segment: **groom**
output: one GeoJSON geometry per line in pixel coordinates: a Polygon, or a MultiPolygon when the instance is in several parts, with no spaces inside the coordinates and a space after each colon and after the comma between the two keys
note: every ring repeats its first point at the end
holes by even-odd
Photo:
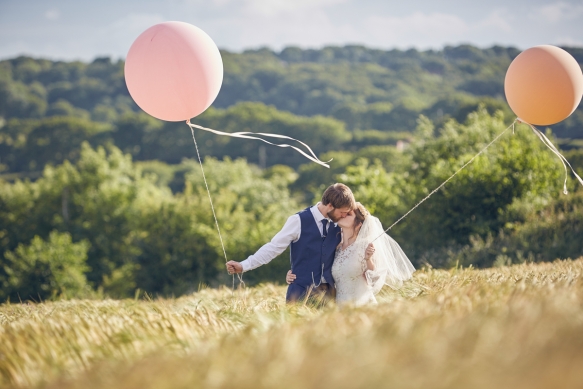
{"type": "Polygon", "coordinates": [[[322,196],[321,202],[298,213],[289,217],[282,229],[271,241],[263,246],[255,253],[242,262],[230,261],[226,264],[229,274],[246,272],[268,263],[274,258],[280,254],[291,244],[291,265],[292,271],[297,277],[293,283],[288,286],[286,301],[291,302],[317,295],[323,295],[327,298],[333,299],[335,295],[335,288],[331,270],[337,246],[341,241],[340,229],[335,223],[346,216],[355,206],[355,199],[349,187],[341,183],[337,183],[327,188],[322,196]]]}

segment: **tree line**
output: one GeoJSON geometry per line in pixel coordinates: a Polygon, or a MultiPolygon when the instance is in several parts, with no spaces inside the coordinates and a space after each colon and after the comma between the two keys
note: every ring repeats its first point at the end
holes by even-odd
{"type": "MultiPolygon", "coordinates": [[[[178,295],[195,290],[202,284],[219,285],[232,283],[223,270],[225,261],[199,168],[194,160],[185,160],[175,166],[153,161],[137,162],[114,145],[94,147],[83,141],[77,161],[46,166],[38,180],[3,181],[0,187],[1,298],[10,300],[103,294],[115,297],[133,296],[137,289],[161,295],[178,295]],[[183,189],[173,192],[169,185],[176,170],[182,171],[183,189]]],[[[572,195],[561,196],[562,172],[560,164],[525,127],[519,126],[514,135],[508,134],[390,232],[401,244],[416,266],[448,267],[456,264],[484,266],[580,256],[583,252],[583,242],[578,238],[583,220],[583,193],[571,180],[572,195]]],[[[330,152],[323,157],[335,157],[332,170],[313,164],[303,164],[297,170],[283,164],[261,169],[243,159],[205,159],[204,166],[221,228],[228,258],[241,260],[256,250],[276,233],[289,215],[316,201],[324,187],[339,180],[351,186],[357,198],[387,226],[414,205],[508,125],[501,111],[493,115],[481,108],[461,124],[452,120],[439,129],[425,116],[419,119],[411,145],[403,150],[390,146],[370,146],[355,152],[330,152]]],[[[284,253],[269,265],[243,276],[248,284],[266,281],[282,282],[290,261],[284,253]]]]}
{"type": "MultiPolygon", "coordinates": [[[[129,97],[123,81],[123,62],[101,57],[90,63],[53,61],[21,57],[0,63],[0,299],[43,299],[59,296],[132,296],[139,290],[161,295],[179,295],[195,290],[202,284],[216,285],[232,284],[223,269],[224,259],[188,126],[182,123],[164,123],[141,112],[129,97]]],[[[502,98],[501,79],[517,49],[496,47],[481,50],[470,46],[447,47],[440,51],[384,51],[355,46],[307,50],[288,48],[278,52],[265,49],[234,53],[222,52],[225,63],[225,83],[215,105],[195,120],[198,124],[228,132],[239,131],[270,132],[291,136],[308,143],[323,160],[333,159],[330,170],[310,163],[293,151],[267,146],[254,141],[224,137],[195,131],[229,259],[242,260],[271,238],[290,215],[315,202],[326,186],[339,181],[350,185],[356,197],[388,227],[448,177],[514,120],[502,98]]],[[[581,233],[583,194],[571,180],[571,195],[561,195],[562,166],[527,128],[518,125],[514,134],[508,134],[390,231],[417,266],[489,266],[521,262],[583,256],[581,233]]],[[[567,147],[567,157],[582,174],[583,156],[577,138],[583,138],[581,108],[569,119],[553,129],[554,140],[567,147]]],[[[289,263],[286,252],[269,265],[244,275],[248,285],[266,281],[283,282],[289,263]]],[[[581,62],[582,49],[567,49],[581,62]]]]}
{"type": "MultiPolygon", "coordinates": [[[[222,50],[225,73],[223,85],[215,104],[214,108],[227,108],[244,101],[260,102],[302,116],[325,115],[344,121],[348,130],[411,131],[419,114],[423,114],[434,121],[443,121],[450,117],[462,120],[482,102],[494,105],[498,109],[506,109],[504,102],[503,80],[508,65],[520,53],[516,48],[495,46],[487,49],[480,49],[467,44],[438,50],[377,50],[359,46],[327,47],[317,50],[288,47],[279,52],[267,49],[249,50],[238,54],[222,50]]],[[[112,62],[110,58],[97,58],[90,63],[54,61],[25,57],[0,61],[0,115],[4,118],[38,118],[63,115],[90,118],[94,121],[111,123],[126,111],[138,111],[127,91],[123,77],[123,61],[112,62]]],[[[580,109],[571,119],[555,127],[555,133],[564,138],[583,138],[577,129],[583,122],[580,109]]],[[[564,47],[579,63],[583,63],[583,48],[564,47]]]]}

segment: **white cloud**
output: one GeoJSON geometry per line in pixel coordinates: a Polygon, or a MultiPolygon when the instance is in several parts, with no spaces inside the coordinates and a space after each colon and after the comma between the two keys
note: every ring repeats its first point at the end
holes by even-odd
{"type": "Polygon", "coordinates": [[[282,15],[288,15],[299,11],[308,12],[352,1],[353,0],[210,0],[210,4],[215,7],[219,8],[229,14],[238,13],[248,16],[272,17],[282,15]]]}
{"type": "Polygon", "coordinates": [[[512,13],[505,9],[492,11],[485,19],[478,23],[478,27],[489,28],[497,28],[497,29],[508,33],[513,31],[512,24],[512,20],[513,18],[512,13]]]}
{"type": "MultiPolygon", "coordinates": [[[[288,45],[298,45],[304,47],[320,47],[326,45],[361,44],[376,47],[388,48],[392,47],[405,48],[416,47],[422,49],[443,47],[444,44],[458,44],[464,42],[475,42],[476,38],[493,37],[503,37],[513,30],[513,16],[502,9],[496,9],[476,20],[469,20],[453,13],[437,12],[415,12],[402,16],[369,15],[361,18],[338,20],[326,8],[326,2],[335,0],[321,0],[321,8],[301,9],[309,3],[303,1],[296,9],[267,17],[263,14],[248,15],[244,18],[237,16],[220,19],[208,24],[208,32],[221,47],[229,48],[266,46],[278,49],[288,45]]],[[[503,43],[504,39],[497,38],[498,43],[503,43]]]]}
{"type": "Polygon", "coordinates": [[[244,10],[250,14],[265,16],[269,17],[278,15],[287,14],[300,11],[304,12],[306,11],[319,9],[346,2],[346,0],[245,0],[244,10]]]}
{"type": "Polygon", "coordinates": [[[113,21],[106,25],[100,28],[82,30],[72,39],[64,41],[58,41],[54,39],[44,41],[43,52],[52,52],[54,56],[61,57],[67,52],[74,53],[74,57],[90,60],[98,56],[102,56],[125,57],[133,41],[145,30],[155,24],[167,21],[162,15],[154,14],[130,14],[126,16],[113,21]]]}
{"type": "Polygon", "coordinates": [[[127,52],[133,41],[144,31],[153,25],[167,21],[161,14],[130,14],[116,20],[102,28],[97,30],[92,40],[96,48],[100,48],[104,52],[127,52]]]}
{"type": "Polygon", "coordinates": [[[99,34],[113,36],[123,32],[124,34],[137,32],[138,35],[145,30],[153,25],[166,21],[162,15],[158,14],[129,14],[122,18],[118,19],[102,28],[99,34]]]}
{"type": "Polygon", "coordinates": [[[15,2],[10,12],[0,12],[0,56],[13,56],[24,52],[38,56],[91,59],[98,55],[125,56],[131,44],[141,32],[154,24],[169,20],[180,20],[194,24],[207,32],[219,47],[238,51],[263,46],[279,49],[289,45],[298,45],[302,47],[320,47],[327,45],[363,44],[371,47],[386,48],[441,48],[447,44],[471,43],[482,47],[495,44],[514,45],[524,48],[544,43],[583,46],[580,21],[583,17],[583,2],[579,0],[538,0],[529,2],[508,0],[490,0],[475,5],[463,0],[452,0],[438,4],[430,0],[394,2],[382,0],[167,0],[160,2],[133,0],[105,0],[81,5],[65,0],[42,1],[34,0],[39,6],[36,17],[26,14],[31,9],[28,1],[15,2]]]}
{"type": "Polygon", "coordinates": [[[550,43],[560,46],[582,47],[583,45],[583,39],[579,38],[574,38],[571,36],[559,36],[552,42],[550,43]]]}
{"type": "Polygon", "coordinates": [[[572,20],[577,18],[583,14],[583,5],[579,4],[573,4],[565,2],[558,2],[535,8],[529,15],[529,18],[535,21],[541,21],[554,24],[567,20],[572,20]]]}
{"type": "Polygon", "coordinates": [[[56,9],[50,9],[52,10],[47,10],[44,15],[45,18],[49,20],[56,20],[60,18],[60,12],[56,9]]]}
{"type": "Polygon", "coordinates": [[[416,41],[425,40],[429,43],[435,39],[451,38],[458,37],[467,32],[469,28],[467,23],[462,19],[455,15],[440,13],[427,14],[420,12],[417,12],[401,18],[393,16],[372,16],[367,19],[364,27],[371,33],[377,36],[383,36],[387,43],[403,46],[398,43],[403,42],[407,46],[416,41]]]}
{"type": "Polygon", "coordinates": [[[242,47],[251,47],[266,46],[277,49],[290,45],[297,45],[305,47],[312,47],[330,44],[342,44],[346,42],[354,42],[363,37],[359,29],[352,25],[345,24],[334,21],[324,9],[315,9],[305,10],[297,9],[289,12],[284,12],[267,17],[263,14],[247,14],[246,17],[234,16],[208,22],[199,26],[211,36],[220,47],[238,50],[242,47]]]}

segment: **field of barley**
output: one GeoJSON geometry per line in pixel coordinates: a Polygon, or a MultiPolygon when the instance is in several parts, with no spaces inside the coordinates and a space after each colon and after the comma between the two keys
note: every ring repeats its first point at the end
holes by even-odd
{"type": "Polygon", "coordinates": [[[174,299],[102,300],[82,300],[0,305],[0,387],[15,388],[159,389],[210,388],[577,388],[583,387],[583,263],[582,259],[538,264],[526,264],[488,269],[419,270],[401,291],[383,290],[378,297],[379,305],[359,308],[317,307],[312,304],[285,305],[285,286],[265,285],[233,291],[229,289],[204,289],[192,295],[174,299]]]}

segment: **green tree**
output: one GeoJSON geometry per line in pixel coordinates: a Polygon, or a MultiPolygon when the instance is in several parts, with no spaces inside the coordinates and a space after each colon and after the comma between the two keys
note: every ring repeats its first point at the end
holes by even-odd
{"type": "Polygon", "coordinates": [[[89,141],[97,145],[107,143],[99,136],[111,130],[111,125],[102,123],[96,123],[89,120],[72,116],[57,116],[38,120],[28,120],[11,119],[4,127],[0,128],[0,148],[5,152],[3,159],[11,172],[42,171],[45,165],[50,164],[54,165],[59,164],[66,160],[75,161],[79,158],[83,141],[89,141]]]}
{"type": "MultiPolygon", "coordinates": [[[[152,179],[143,177],[141,171],[133,166],[130,156],[124,155],[117,148],[111,148],[108,153],[102,148],[94,150],[85,142],[78,162],[73,165],[67,161],[58,167],[46,167],[42,177],[35,182],[17,181],[12,184],[3,183],[0,187],[0,238],[3,250],[13,250],[20,243],[29,241],[37,235],[46,240],[51,230],[56,230],[70,233],[74,241],[86,240],[90,243],[87,262],[90,269],[87,273],[88,280],[95,288],[103,287],[106,293],[109,287],[119,291],[119,284],[114,285],[117,274],[130,272],[139,249],[135,242],[139,232],[136,227],[139,223],[137,208],[141,199],[150,196],[159,198],[171,195],[169,189],[156,187],[152,179]]],[[[125,283],[132,289],[132,279],[125,279],[125,283]]]]}
{"type": "MultiPolygon", "coordinates": [[[[504,210],[518,198],[552,197],[559,193],[560,177],[561,172],[558,161],[526,127],[519,126],[514,135],[510,132],[479,157],[447,184],[416,212],[410,216],[407,225],[418,224],[415,228],[418,238],[412,240],[418,247],[437,246],[452,243],[467,243],[469,235],[484,235],[491,231],[498,231],[505,224],[504,210]]],[[[508,125],[502,113],[492,116],[482,108],[475,113],[471,114],[464,125],[451,121],[446,123],[438,137],[422,140],[411,149],[413,164],[408,181],[416,190],[407,195],[412,199],[420,199],[436,187],[486,145],[508,125]]],[[[408,205],[413,206],[415,202],[408,200],[408,205]]]]}
{"type": "MultiPolygon", "coordinates": [[[[139,260],[138,284],[147,290],[166,294],[173,293],[178,294],[193,290],[201,283],[227,283],[224,257],[200,168],[196,166],[187,176],[186,190],[171,200],[143,208],[146,213],[140,218],[144,223],[141,228],[148,237],[141,240],[141,253],[139,260]]],[[[289,216],[303,208],[291,197],[288,187],[291,172],[287,169],[272,169],[266,179],[260,170],[241,159],[233,161],[229,159],[222,161],[207,157],[204,167],[228,259],[242,260],[266,243],[279,231],[289,216]]],[[[245,275],[245,279],[252,284],[264,280],[282,280],[289,265],[288,253],[284,253],[271,264],[245,275]]]]}
{"type": "Polygon", "coordinates": [[[541,206],[528,201],[519,201],[513,206],[520,209],[520,216],[513,223],[509,223],[497,234],[489,234],[485,236],[474,236],[470,238],[470,242],[448,258],[450,263],[457,263],[463,266],[471,265],[482,267],[520,263],[527,261],[552,261],[556,259],[577,258],[583,255],[583,241],[580,236],[583,229],[583,191],[580,191],[545,202],[541,206]]]}
{"type": "Polygon", "coordinates": [[[8,298],[13,301],[23,299],[42,300],[57,297],[64,297],[71,298],[86,295],[89,291],[86,280],[85,273],[88,269],[86,262],[89,245],[88,241],[73,242],[70,234],[52,231],[46,241],[37,236],[32,239],[28,245],[19,244],[16,250],[3,253],[5,259],[4,266],[5,278],[0,289],[3,299],[8,298]]]}
{"type": "MultiPolygon", "coordinates": [[[[471,236],[485,236],[492,232],[496,232],[512,221],[511,205],[519,199],[532,202],[538,199],[549,199],[559,194],[561,168],[557,160],[526,127],[518,127],[514,135],[510,132],[468,166],[399,224],[391,232],[417,260],[445,248],[468,244],[471,236]]],[[[402,165],[402,170],[385,173],[378,164],[372,168],[366,163],[351,167],[339,179],[352,183],[355,194],[365,200],[362,202],[380,216],[384,224],[390,225],[446,179],[487,144],[507,126],[502,113],[491,115],[482,107],[478,112],[471,114],[465,124],[460,124],[452,120],[446,123],[436,137],[430,122],[421,119],[418,131],[420,137],[408,150],[410,165],[402,165]]],[[[430,258],[436,264],[445,258],[439,256],[430,258]]]]}

